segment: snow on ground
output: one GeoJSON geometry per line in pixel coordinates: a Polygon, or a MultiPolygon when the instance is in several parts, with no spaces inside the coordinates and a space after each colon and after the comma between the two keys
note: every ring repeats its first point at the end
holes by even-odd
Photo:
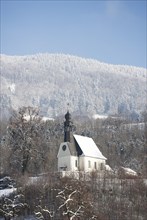
{"type": "Polygon", "coordinates": [[[107,115],[103,115],[95,114],[91,117],[94,119],[107,119],[109,117],[107,115]]]}
{"type": "Polygon", "coordinates": [[[28,185],[35,184],[40,180],[41,180],[41,177],[35,176],[37,177],[29,177],[28,185]]]}
{"type": "Polygon", "coordinates": [[[13,94],[15,94],[16,85],[13,83],[9,85],[8,88],[11,92],[13,94]]]}
{"type": "Polygon", "coordinates": [[[23,119],[27,122],[31,120],[32,119],[39,119],[40,118],[43,122],[50,121],[54,121],[54,118],[48,117],[43,116],[43,117],[38,116],[34,115],[30,115],[32,116],[25,114],[24,113],[23,119]]]}
{"type": "Polygon", "coordinates": [[[147,186],[147,179],[144,179],[143,181],[146,186],[147,186]]]}
{"type": "Polygon", "coordinates": [[[43,116],[45,117],[42,117],[42,121],[46,122],[47,121],[54,121],[56,119],[47,117],[43,116]]]}
{"type": "Polygon", "coordinates": [[[17,189],[15,188],[9,188],[11,189],[6,189],[0,190],[0,197],[5,196],[11,195],[10,194],[15,192],[17,189]]]}
{"type": "Polygon", "coordinates": [[[144,129],[145,127],[145,123],[129,123],[131,124],[126,124],[122,125],[125,129],[127,129],[125,128],[131,129],[136,127],[140,129],[144,129]]]}

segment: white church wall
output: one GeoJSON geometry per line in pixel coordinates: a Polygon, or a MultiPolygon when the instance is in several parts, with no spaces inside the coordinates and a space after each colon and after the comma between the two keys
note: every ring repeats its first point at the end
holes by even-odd
{"type": "Polygon", "coordinates": [[[80,156],[78,159],[78,167],[79,171],[84,171],[84,167],[85,161],[84,163],[85,157],[84,156],[80,156]]]}
{"type": "Polygon", "coordinates": [[[70,156],[70,152],[68,146],[69,145],[65,142],[63,143],[61,143],[59,149],[57,157],[61,157],[70,156]],[[62,147],[65,146],[67,147],[62,147]],[[64,149],[64,150],[63,151],[63,149],[64,149]]]}
{"type": "Polygon", "coordinates": [[[78,157],[76,156],[71,156],[70,161],[71,159],[71,171],[78,171],[78,157]]]}
{"type": "Polygon", "coordinates": [[[65,156],[63,157],[59,156],[58,159],[58,171],[66,171],[70,170],[71,164],[70,166],[70,161],[69,156],[65,156]]]}
{"type": "Polygon", "coordinates": [[[78,169],[78,158],[75,156],[65,156],[63,157],[58,157],[58,171],[77,171],[78,169]]]}
{"type": "Polygon", "coordinates": [[[105,161],[105,160],[95,158],[82,156],[80,157],[79,158],[79,170],[89,172],[93,170],[100,170],[104,168],[106,162],[105,161]]]}

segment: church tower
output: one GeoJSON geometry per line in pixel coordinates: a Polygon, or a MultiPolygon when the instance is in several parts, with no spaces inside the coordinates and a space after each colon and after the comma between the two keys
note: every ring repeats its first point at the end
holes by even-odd
{"type": "Polygon", "coordinates": [[[70,133],[72,130],[71,113],[70,115],[69,111],[67,111],[67,113],[65,115],[64,130],[64,142],[70,142],[70,133]]]}
{"type": "MultiPolygon", "coordinates": [[[[58,160],[58,171],[61,172],[63,171],[62,175],[66,175],[67,174],[63,172],[68,171],[72,172],[79,171],[90,172],[93,170],[100,170],[102,166],[105,166],[106,160],[106,159],[102,154],[94,142],[92,138],[74,134],[71,133],[74,129],[73,124],[71,120],[71,115],[68,109],[66,115],[65,113],[64,130],[64,142],[61,143],[59,149],[57,156],[58,160]]],[[[76,178],[78,177],[77,175],[76,178]]]]}

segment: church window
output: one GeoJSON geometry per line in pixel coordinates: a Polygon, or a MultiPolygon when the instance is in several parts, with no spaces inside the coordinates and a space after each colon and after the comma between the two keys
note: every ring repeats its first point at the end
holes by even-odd
{"type": "Polygon", "coordinates": [[[97,169],[97,164],[98,163],[94,162],[94,168],[97,169]]]}
{"type": "Polygon", "coordinates": [[[88,168],[91,168],[91,161],[88,161],[88,168]]]}
{"type": "Polygon", "coordinates": [[[75,167],[79,166],[78,165],[77,160],[75,160],[75,167]]]}
{"type": "Polygon", "coordinates": [[[62,148],[64,152],[66,149],[66,145],[63,145],[62,148]]]}
{"type": "Polygon", "coordinates": [[[103,170],[104,170],[104,166],[105,167],[103,162],[102,164],[101,162],[100,169],[103,170]]]}

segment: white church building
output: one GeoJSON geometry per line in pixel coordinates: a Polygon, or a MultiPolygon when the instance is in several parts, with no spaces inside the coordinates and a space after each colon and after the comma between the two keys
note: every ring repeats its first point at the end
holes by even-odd
{"type": "Polygon", "coordinates": [[[72,171],[70,172],[78,171],[82,171],[87,172],[99,170],[104,170],[106,166],[106,162],[107,158],[103,156],[103,155],[95,143],[92,138],[74,134],[71,134],[71,116],[69,112],[68,110],[65,116],[64,129],[64,142],[60,144],[60,145],[57,157],[58,159],[58,171],[72,171]]]}

